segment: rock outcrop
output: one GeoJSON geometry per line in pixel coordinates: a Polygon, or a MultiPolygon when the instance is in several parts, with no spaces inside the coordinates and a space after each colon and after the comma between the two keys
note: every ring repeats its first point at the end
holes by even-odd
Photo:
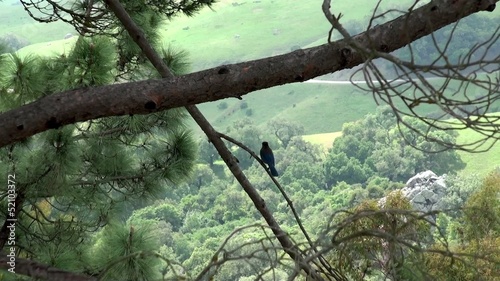
{"type": "MultiPolygon", "coordinates": [[[[405,187],[401,191],[410,202],[415,210],[426,212],[434,210],[443,209],[441,205],[441,198],[445,196],[447,191],[445,180],[447,175],[439,176],[429,170],[427,170],[416,175],[408,180],[405,187]]],[[[379,202],[380,205],[384,205],[386,198],[382,198],[379,202]]]]}

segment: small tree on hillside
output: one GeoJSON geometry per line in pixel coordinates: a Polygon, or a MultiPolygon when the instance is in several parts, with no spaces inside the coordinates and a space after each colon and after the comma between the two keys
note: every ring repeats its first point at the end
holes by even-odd
{"type": "Polygon", "coordinates": [[[282,144],[283,148],[287,148],[290,142],[293,137],[303,135],[304,133],[304,127],[299,124],[294,123],[281,118],[277,118],[272,120],[267,123],[269,128],[282,144]]]}

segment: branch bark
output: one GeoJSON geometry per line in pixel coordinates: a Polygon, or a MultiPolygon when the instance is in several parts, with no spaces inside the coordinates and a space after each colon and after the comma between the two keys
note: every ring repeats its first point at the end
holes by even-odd
{"type": "MultiPolygon", "coordinates": [[[[66,271],[52,267],[33,261],[16,257],[15,262],[15,273],[24,275],[29,276],[35,279],[39,279],[55,281],[97,281],[97,278],[94,277],[66,271]]],[[[10,262],[9,258],[5,252],[0,252],[0,269],[8,270],[10,267],[9,262],[10,262]]]]}
{"type": "MultiPolygon", "coordinates": [[[[366,61],[364,55],[358,52],[343,39],[335,42],[278,56],[218,67],[178,77],[167,78],[72,90],[48,96],[26,105],[1,114],[0,119],[0,147],[23,139],[46,130],[77,122],[85,121],[102,117],[137,114],[146,114],[167,109],[191,105],[233,97],[240,97],[250,92],[288,83],[301,82],[322,75],[353,67],[366,61]]],[[[383,52],[390,52],[400,48],[440,28],[479,11],[492,11],[499,0],[436,0],[396,19],[375,27],[352,38],[362,47],[383,52]]]]}

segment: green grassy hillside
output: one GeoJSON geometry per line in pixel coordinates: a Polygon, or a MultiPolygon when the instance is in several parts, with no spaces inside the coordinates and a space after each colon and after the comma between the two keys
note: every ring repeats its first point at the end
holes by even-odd
{"type": "Polygon", "coordinates": [[[273,118],[283,118],[303,125],[307,134],[340,131],[343,123],[359,119],[375,109],[376,105],[371,95],[360,91],[348,84],[323,84],[302,83],[298,84],[290,84],[263,90],[244,96],[242,101],[234,99],[199,105],[202,111],[216,128],[224,129],[235,121],[245,117],[250,117],[255,124],[265,124],[273,118]],[[225,101],[229,108],[222,110],[218,109],[217,105],[225,101]],[[248,105],[247,109],[241,109],[241,105],[245,101],[248,105]],[[252,110],[252,116],[246,116],[248,108],[252,110]]]}
{"type": "MultiPolygon", "coordinates": [[[[321,11],[321,1],[315,0],[292,1],[288,0],[274,0],[250,1],[220,0],[210,9],[204,9],[194,17],[179,16],[174,18],[171,22],[166,23],[165,28],[161,33],[166,44],[170,43],[189,52],[194,71],[217,65],[230,63],[279,54],[290,51],[294,47],[303,47],[314,42],[326,42],[326,38],[329,28],[327,21],[321,11]]],[[[17,0],[6,0],[0,3],[0,37],[11,32],[29,40],[32,44],[62,39],[67,32],[74,32],[71,26],[59,22],[47,24],[37,23],[31,20],[17,0]]],[[[339,1],[335,4],[339,10],[348,11],[345,15],[344,20],[361,19],[370,13],[374,5],[368,0],[363,0],[366,5],[357,5],[351,1],[339,1]],[[354,4],[359,8],[353,10],[354,4]]],[[[52,42],[51,46],[56,49],[65,42],[52,42]]],[[[37,45],[43,49],[50,49],[43,45],[37,45]]]]}
{"type": "MultiPolygon", "coordinates": [[[[167,22],[164,29],[161,33],[165,43],[171,43],[180,48],[189,51],[193,64],[193,71],[225,63],[230,63],[274,55],[290,51],[293,48],[299,47],[303,48],[325,43],[328,31],[330,27],[321,10],[322,0],[219,0],[211,9],[205,9],[191,18],[184,16],[175,17],[171,22],[167,22]]],[[[0,37],[12,33],[26,39],[33,44],[63,39],[66,34],[74,31],[73,27],[62,22],[48,23],[38,23],[31,19],[18,0],[5,0],[0,2],[0,37]]],[[[349,1],[345,0],[339,0],[332,3],[334,14],[343,13],[342,22],[350,31],[354,20],[358,21],[367,22],[376,6],[376,2],[368,0],[349,1]]],[[[404,10],[408,8],[412,0],[387,1],[381,1],[379,11],[386,10],[390,8],[404,10]]],[[[493,13],[480,13],[489,16],[500,16],[500,9],[496,9],[493,13]]],[[[385,21],[399,14],[395,13],[384,16],[381,20],[385,21]]],[[[54,48],[65,42],[54,42],[50,45],[54,48]]],[[[365,26],[357,26],[356,30],[362,30],[365,26]]]]}
{"type": "Polygon", "coordinates": [[[20,56],[23,56],[35,53],[42,56],[53,56],[59,54],[65,53],[73,48],[77,38],[75,35],[74,37],[67,39],[63,39],[47,42],[43,42],[30,45],[25,47],[21,49],[17,52],[20,56]]]}
{"type": "MultiPolygon", "coordinates": [[[[289,51],[293,48],[310,46],[325,43],[330,26],[321,10],[322,0],[220,0],[210,9],[204,9],[194,17],[179,16],[165,24],[165,29],[161,32],[165,43],[170,43],[189,52],[193,63],[193,71],[221,64],[230,63],[279,54],[289,51]]],[[[11,32],[26,39],[33,44],[61,39],[69,32],[75,32],[72,27],[61,22],[46,24],[32,21],[18,0],[5,0],[0,3],[0,37],[11,32]]],[[[376,3],[369,0],[350,1],[340,0],[333,3],[335,13],[343,12],[342,22],[349,29],[353,20],[366,22],[374,9],[376,3]]],[[[395,8],[404,9],[411,0],[403,0],[394,5],[394,1],[383,1],[380,9],[395,8]]],[[[64,42],[53,42],[52,46],[55,48],[64,42]]],[[[385,21],[391,16],[385,16],[385,21]]]]}
{"type": "MultiPolygon", "coordinates": [[[[348,83],[331,84],[313,83],[301,83],[289,84],[262,90],[243,96],[243,101],[231,99],[199,105],[203,112],[216,128],[224,129],[235,121],[248,116],[257,124],[264,124],[274,118],[283,118],[301,124],[305,129],[306,134],[314,134],[341,131],[343,123],[358,120],[368,113],[373,112],[377,105],[371,91],[362,90],[348,83]],[[227,103],[228,107],[224,109],[217,108],[220,103],[227,103]],[[251,116],[246,115],[248,108],[252,111],[251,116]],[[249,107],[241,108],[242,103],[246,103],[249,107]]],[[[423,115],[432,113],[441,114],[442,110],[437,105],[420,105],[413,109],[423,115]]],[[[456,95],[456,91],[463,92],[463,85],[456,81],[450,81],[445,91],[445,95],[450,96],[456,95]]],[[[467,91],[469,97],[481,95],[484,90],[474,85],[469,85],[467,91]]],[[[443,83],[443,79],[436,78],[427,81],[438,89],[443,83]]],[[[401,108],[406,108],[396,98],[392,98],[393,102],[401,108]]],[[[500,102],[496,102],[490,109],[494,110],[500,110],[500,102]]]]}
{"type": "Polygon", "coordinates": [[[342,135],[341,131],[338,132],[328,133],[317,134],[305,135],[302,136],[302,139],[313,144],[317,144],[322,146],[323,147],[325,152],[327,152],[333,145],[334,140],[342,135]]]}
{"type": "MultiPolygon", "coordinates": [[[[490,140],[485,147],[492,146],[490,150],[486,152],[479,153],[475,153],[459,152],[462,159],[467,165],[463,172],[470,174],[474,174],[485,175],[492,171],[495,167],[500,167],[500,143],[494,143],[490,140]]],[[[469,130],[464,130],[459,133],[458,142],[469,142],[477,140],[481,138],[479,134],[473,131],[469,130]]]]}
{"type": "MultiPolygon", "coordinates": [[[[318,0],[299,1],[281,0],[243,1],[223,0],[213,6],[213,10],[206,9],[190,19],[184,16],[177,17],[163,30],[164,41],[189,51],[194,70],[221,64],[262,57],[290,51],[293,47],[324,43],[329,28],[320,8],[322,1],[318,0]]],[[[227,109],[221,110],[216,106],[223,101],[199,105],[209,120],[219,129],[224,129],[235,121],[247,116],[251,109],[251,117],[256,124],[264,124],[271,119],[279,117],[303,124],[307,134],[340,131],[343,123],[356,120],[373,111],[376,105],[371,95],[349,85],[317,84],[302,83],[281,86],[256,92],[245,96],[244,100],[248,105],[248,109],[240,109],[241,101],[234,99],[224,100],[228,105],[227,109]]],[[[374,6],[371,1],[336,1],[335,6],[340,11],[345,11],[344,21],[367,18],[374,6]]],[[[47,55],[68,50],[75,39],[70,39],[36,44],[22,49],[19,53],[26,54],[35,52],[47,55]]]]}
{"type": "MultiPolygon", "coordinates": [[[[182,16],[174,19],[167,27],[163,34],[164,40],[189,51],[193,61],[194,69],[204,69],[217,65],[237,62],[285,53],[296,47],[306,48],[326,43],[330,26],[321,10],[322,0],[220,0],[218,4],[214,5],[213,11],[205,10],[192,18],[182,16]]],[[[378,1],[362,0],[353,1],[345,0],[332,1],[332,10],[335,14],[342,13],[342,22],[347,29],[352,32],[352,21],[367,23],[378,1]]],[[[397,1],[381,1],[379,11],[394,9],[407,10],[414,1],[410,0],[399,0],[397,1]]],[[[399,12],[384,15],[382,20],[386,21],[393,17],[400,16],[399,12]]],[[[490,16],[500,15],[500,9],[496,9],[493,13],[482,12],[490,16]]],[[[363,30],[367,26],[357,26],[356,30],[363,30]]]]}
{"type": "MultiPolygon", "coordinates": [[[[189,51],[194,63],[195,69],[204,68],[220,64],[231,63],[289,52],[294,46],[303,47],[321,39],[323,44],[329,29],[329,26],[321,10],[321,0],[277,0],[247,1],[223,0],[214,6],[213,11],[205,10],[193,18],[179,17],[172,22],[163,33],[165,40],[189,51]]],[[[358,9],[353,9],[354,1],[337,1],[336,6],[341,10],[350,11],[344,15],[346,20],[362,18],[369,13],[373,6],[370,1],[364,0],[366,5],[356,5],[358,9]]]]}
{"type": "Polygon", "coordinates": [[[71,26],[62,22],[48,23],[40,23],[33,20],[24,9],[19,0],[4,0],[0,2],[0,38],[10,33],[20,37],[26,40],[32,44],[37,43],[63,39],[67,33],[75,33],[74,28],[71,26]]]}

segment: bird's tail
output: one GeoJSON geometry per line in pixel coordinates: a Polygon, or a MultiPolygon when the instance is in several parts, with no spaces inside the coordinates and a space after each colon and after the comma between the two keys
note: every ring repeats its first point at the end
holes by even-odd
{"type": "Polygon", "coordinates": [[[275,167],[273,166],[269,166],[270,170],[272,176],[276,177],[279,176],[279,175],[275,167]]]}

